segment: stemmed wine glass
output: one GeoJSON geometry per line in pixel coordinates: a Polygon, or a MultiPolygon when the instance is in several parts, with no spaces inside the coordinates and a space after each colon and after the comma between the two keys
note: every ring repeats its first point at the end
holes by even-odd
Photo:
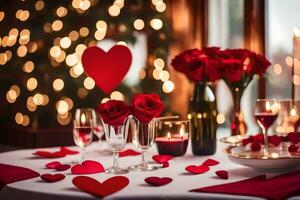
{"type": "Polygon", "coordinates": [[[273,123],[276,119],[278,115],[279,109],[280,107],[278,102],[274,99],[257,99],[255,107],[255,112],[254,114],[258,122],[258,123],[262,129],[264,137],[264,154],[263,158],[267,158],[269,157],[268,140],[268,136],[267,132],[269,128],[273,123]]]}
{"type": "Polygon", "coordinates": [[[106,170],[105,172],[109,174],[124,174],[130,172],[126,169],[120,168],[119,165],[119,152],[125,148],[127,140],[129,124],[128,118],[127,118],[122,125],[110,125],[103,122],[104,131],[106,140],[108,145],[112,151],[113,153],[113,166],[107,169],[106,170]]]}
{"type": "Polygon", "coordinates": [[[92,110],[92,114],[94,125],[93,131],[94,135],[96,135],[98,138],[99,147],[100,145],[101,147],[101,143],[102,137],[104,134],[104,130],[102,121],[99,114],[93,109],[92,110]]]}
{"type": "Polygon", "coordinates": [[[81,148],[81,154],[80,159],[76,163],[81,162],[84,160],[85,148],[87,146],[90,144],[91,144],[93,137],[93,126],[92,109],[77,109],[75,113],[75,117],[73,129],[73,137],[75,144],[81,148]]]}

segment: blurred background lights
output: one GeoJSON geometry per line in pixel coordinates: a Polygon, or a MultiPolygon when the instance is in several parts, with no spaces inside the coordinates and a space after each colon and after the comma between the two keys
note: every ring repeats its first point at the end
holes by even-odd
{"type": "Polygon", "coordinates": [[[95,86],[95,82],[91,77],[87,77],[86,79],[85,77],[84,83],[84,87],[89,90],[93,89],[95,86]]]}
{"type": "Polygon", "coordinates": [[[69,107],[66,101],[61,100],[57,102],[56,106],[57,108],[57,112],[60,114],[64,114],[68,112],[69,107]]]}
{"type": "Polygon", "coordinates": [[[150,26],[155,30],[160,30],[163,26],[163,24],[161,20],[159,19],[152,19],[150,22],[150,26]]]}
{"type": "Polygon", "coordinates": [[[70,47],[71,43],[71,39],[68,37],[63,37],[60,41],[60,45],[63,49],[64,47],[65,49],[70,47]]]}
{"type": "Polygon", "coordinates": [[[280,64],[275,64],[273,67],[274,72],[276,75],[280,75],[282,72],[282,68],[280,64]]]}
{"type": "Polygon", "coordinates": [[[154,64],[155,68],[162,69],[164,68],[165,64],[163,59],[161,58],[157,58],[154,60],[154,64]]]}
{"type": "Polygon", "coordinates": [[[169,81],[164,82],[162,88],[163,92],[168,93],[172,92],[174,89],[174,83],[172,81],[168,80],[169,81]]]}
{"type": "Polygon", "coordinates": [[[135,23],[133,24],[135,29],[138,30],[142,30],[144,28],[144,24],[145,25],[143,20],[141,19],[137,19],[133,22],[135,23]]]}
{"type": "Polygon", "coordinates": [[[218,114],[216,119],[218,124],[223,124],[225,121],[225,115],[221,113],[218,114]]]}
{"type": "Polygon", "coordinates": [[[55,31],[60,31],[62,29],[63,25],[62,21],[60,20],[55,20],[52,24],[52,29],[55,31]]]}
{"type": "Polygon", "coordinates": [[[120,13],[120,8],[118,6],[114,5],[113,5],[109,7],[108,11],[109,15],[113,16],[114,17],[119,15],[120,13]]]}
{"type": "Polygon", "coordinates": [[[54,80],[53,83],[53,87],[55,91],[61,91],[64,87],[64,81],[61,79],[58,78],[54,80]]]}
{"type": "Polygon", "coordinates": [[[26,85],[28,90],[31,91],[32,91],[37,88],[38,83],[36,78],[32,77],[33,78],[29,78],[26,85]]]}
{"type": "Polygon", "coordinates": [[[117,91],[115,91],[111,93],[110,98],[110,99],[124,101],[124,96],[121,92],[117,91]]]}

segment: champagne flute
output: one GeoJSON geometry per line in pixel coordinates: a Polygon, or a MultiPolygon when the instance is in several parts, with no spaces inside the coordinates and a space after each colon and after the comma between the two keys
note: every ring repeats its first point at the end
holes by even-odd
{"type": "Polygon", "coordinates": [[[122,125],[110,125],[103,122],[104,131],[106,140],[109,147],[113,153],[113,166],[107,169],[106,170],[105,172],[109,174],[124,174],[130,172],[126,169],[120,168],[119,165],[119,152],[125,148],[127,140],[129,124],[128,123],[128,117],[122,125]]]}
{"type": "Polygon", "coordinates": [[[268,137],[267,132],[269,128],[273,123],[276,119],[278,115],[279,109],[279,103],[274,99],[257,99],[255,107],[255,112],[254,114],[258,122],[258,123],[262,129],[264,137],[264,154],[263,158],[266,158],[266,160],[269,156],[268,141],[268,137]]]}
{"type": "Polygon", "coordinates": [[[92,114],[94,125],[93,131],[94,135],[96,135],[98,138],[99,147],[100,145],[101,147],[101,143],[102,137],[104,134],[104,130],[102,121],[99,114],[93,109],[92,110],[92,114]]]}
{"type": "Polygon", "coordinates": [[[85,148],[90,144],[91,144],[93,137],[93,129],[92,110],[90,109],[77,109],[75,113],[75,117],[73,129],[73,137],[75,144],[81,148],[81,152],[80,159],[76,163],[81,162],[84,160],[85,148]]]}

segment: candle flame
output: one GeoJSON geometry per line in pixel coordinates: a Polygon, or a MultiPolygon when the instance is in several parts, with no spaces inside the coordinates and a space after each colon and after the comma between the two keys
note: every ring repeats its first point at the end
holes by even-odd
{"type": "Polygon", "coordinates": [[[84,113],[81,115],[80,121],[81,119],[81,124],[85,124],[86,122],[86,117],[84,113]]]}
{"type": "Polygon", "coordinates": [[[183,137],[184,135],[184,128],[185,127],[181,126],[180,131],[180,136],[183,137]]]}
{"type": "Polygon", "coordinates": [[[270,104],[269,101],[267,101],[265,107],[267,112],[268,110],[268,112],[271,111],[271,109],[272,109],[270,104]]]}
{"type": "Polygon", "coordinates": [[[292,108],[290,111],[290,115],[292,116],[296,116],[297,114],[297,112],[295,108],[292,108]]]}
{"type": "Polygon", "coordinates": [[[169,140],[171,139],[171,135],[169,131],[167,134],[168,141],[169,140]]]}

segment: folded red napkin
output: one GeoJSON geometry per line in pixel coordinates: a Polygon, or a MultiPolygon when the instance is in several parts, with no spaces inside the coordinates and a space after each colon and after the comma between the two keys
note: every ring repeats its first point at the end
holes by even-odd
{"type": "Polygon", "coordinates": [[[192,192],[221,193],[225,194],[242,195],[253,196],[266,198],[272,200],[279,200],[286,199],[290,197],[299,193],[300,189],[300,171],[295,171],[297,172],[293,172],[286,174],[281,175],[268,179],[266,179],[265,175],[260,176],[232,183],[225,184],[201,188],[190,190],[192,192]]]}
{"type": "Polygon", "coordinates": [[[3,164],[0,163],[0,190],[7,184],[19,181],[33,178],[41,176],[40,175],[40,174],[32,170],[27,168],[9,165],[3,164]]]}

